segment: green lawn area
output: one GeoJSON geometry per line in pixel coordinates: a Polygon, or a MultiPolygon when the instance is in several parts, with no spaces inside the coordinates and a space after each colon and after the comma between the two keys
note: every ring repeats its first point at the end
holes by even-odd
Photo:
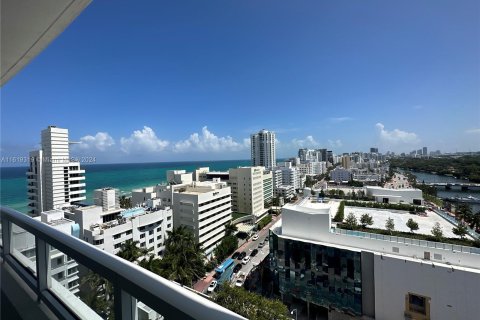
{"type": "Polygon", "coordinates": [[[232,212],[232,220],[235,220],[239,218],[248,215],[246,214],[236,212],[232,212]]]}

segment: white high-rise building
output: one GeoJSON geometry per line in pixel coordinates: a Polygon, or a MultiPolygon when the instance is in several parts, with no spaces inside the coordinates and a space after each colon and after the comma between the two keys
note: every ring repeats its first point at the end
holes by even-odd
{"type": "MultiPolygon", "coordinates": [[[[259,166],[256,167],[244,167],[234,168],[229,170],[229,184],[232,189],[232,207],[233,211],[248,214],[254,215],[255,219],[259,219],[268,213],[264,205],[265,204],[264,181],[264,168],[259,166]]],[[[271,198],[273,195],[273,189],[268,191],[267,198],[271,198]]],[[[268,182],[270,185],[274,181],[268,182]]],[[[270,174],[267,179],[271,178],[270,174]]]]}
{"type": "Polygon", "coordinates": [[[111,188],[107,187],[108,188],[96,189],[94,191],[94,204],[98,206],[101,206],[104,212],[117,209],[120,209],[119,196],[119,194],[118,189],[111,188]]]}
{"type": "Polygon", "coordinates": [[[30,152],[30,166],[27,172],[27,176],[29,207],[31,207],[30,214],[37,216],[43,211],[47,211],[62,208],[86,199],[85,194],[85,171],[80,169],[80,163],[70,161],[68,133],[68,129],[64,129],[51,126],[41,132],[41,149],[39,150],[30,152]]]}
{"type": "Polygon", "coordinates": [[[257,133],[251,135],[251,152],[252,166],[263,166],[267,168],[271,168],[276,166],[276,158],[275,137],[275,133],[266,130],[262,130],[257,133]]]}
{"type": "Polygon", "coordinates": [[[232,218],[232,198],[231,189],[226,182],[222,182],[215,178],[214,181],[194,182],[176,185],[160,185],[134,190],[131,201],[135,204],[140,204],[146,201],[161,201],[162,205],[167,205],[173,207],[173,224],[175,228],[184,226],[191,230],[196,240],[201,246],[207,256],[211,254],[216,246],[221,242],[225,235],[225,226],[231,222],[232,218]]]}

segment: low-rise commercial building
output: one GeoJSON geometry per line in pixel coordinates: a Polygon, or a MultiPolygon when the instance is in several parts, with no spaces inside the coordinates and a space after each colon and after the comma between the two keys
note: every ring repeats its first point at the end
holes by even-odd
{"type": "Polygon", "coordinates": [[[391,189],[373,186],[366,186],[366,195],[374,198],[376,202],[389,203],[406,203],[418,205],[423,205],[423,195],[420,189],[407,188],[401,189],[391,189]]]}
{"type": "Polygon", "coordinates": [[[316,203],[305,200],[299,205],[287,205],[282,208],[282,219],[275,223],[270,230],[270,244],[271,266],[276,276],[283,302],[296,303],[295,307],[311,313],[321,309],[331,319],[350,319],[354,316],[369,319],[475,319],[480,312],[480,305],[475,301],[480,283],[480,249],[397,237],[382,236],[361,232],[332,228],[331,219],[336,211],[332,203],[316,203]]]}
{"type": "Polygon", "coordinates": [[[336,167],[336,168],[330,171],[330,179],[336,182],[341,182],[350,181],[352,176],[350,171],[344,168],[340,167],[336,167]]]}

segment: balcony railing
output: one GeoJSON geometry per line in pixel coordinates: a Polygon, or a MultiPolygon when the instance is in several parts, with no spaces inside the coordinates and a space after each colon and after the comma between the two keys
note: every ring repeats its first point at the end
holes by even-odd
{"type": "MultiPolygon", "coordinates": [[[[145,304],[166,319],[245,319],[239,315],[218,305],[211,301],[134,264],[99,249],[70,235],[66,234],[28,216],[9,208],[0,207],[1,227],[1,237],[0,246],[3,263],[8,264],[15,273],[38,295],[38,299],[44,302],[52,312],[62,319],[92,319],[93,310],[86,305],[79,307],[71,304],[74,295],[51,279],[50,260],[50,253],[52,247],[60,251],[70,258],[110,282],[114,288],[113,299],[113,309],[116,319],[132,319],[136,318],[137,302],[141,305],[145,304]],[[23,228],[35,238],[35,261],[24,261],[15,246],[13,229],[23,228]]],[[[7,294],[9,288],[2,288],[7,294]]]]}
{"type": "Polygon", "coordinates": [[[338,228],[334,228],[333,232],[336,234],[352,236],[363,238],[371,239],[380,240],[391,242],[411,245],[430,248],[434,248],[459,252],[472,254],[476,254],[480,255],[480,248],[449,244],[447,243],[437,242],[417,239],[386,235],[365,232],[352,230],[347,230],[338,228]]]}

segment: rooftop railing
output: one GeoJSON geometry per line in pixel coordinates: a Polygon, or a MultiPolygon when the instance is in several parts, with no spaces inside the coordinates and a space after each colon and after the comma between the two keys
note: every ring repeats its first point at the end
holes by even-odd
{"type": "Polygon", "coordinates": [[[432,248],[447,250],[458,252],[480,255],[480,248],[449,244],[447,243],[438,242],[402,237],[370,233],[360,231],[340,229],[341,228],[333,228],[333,232],[336,234],[352,236],[363,238],[371,239],[380,240],[411,245],[432,248]]]}
{"type": "MultiPolygon", "coordinates": [[[[0,231],[1,237],[0,246],[3,263],[8,265],[37,295],[39,300],[45,303],[51,311],[61,319],[95,319],[101,316],[84,301],[80,301],[74,293],[67,289],[77,287],[77,282],[72,282],[65,288],[51,276],[52,263],[66,264],[72,260],[109,282],[113,288],[111,295],[112,309],[106,314],[114,315],[115,319],[135,319],[138,315],[138,306],[147,311],[153,309],[157,314],[157,318],[174,319],[245,319],[239,315],[214,303],[207,299],[132,263],[97,248],[72,236],[66,234],[28,216],[9,208],[0,207],[1,227],[0,231]],[[21,248],[25,249],[26,237],[18,238],[22,233],[34,238],[34,247],[20,252],[21,248]],[[57,249],[67,257],[65,263],[57,254],[52,262],[51,251],[57,249]]],[[[8,288],[3,287],[3,291],[8,294],[8,288]]]]}

